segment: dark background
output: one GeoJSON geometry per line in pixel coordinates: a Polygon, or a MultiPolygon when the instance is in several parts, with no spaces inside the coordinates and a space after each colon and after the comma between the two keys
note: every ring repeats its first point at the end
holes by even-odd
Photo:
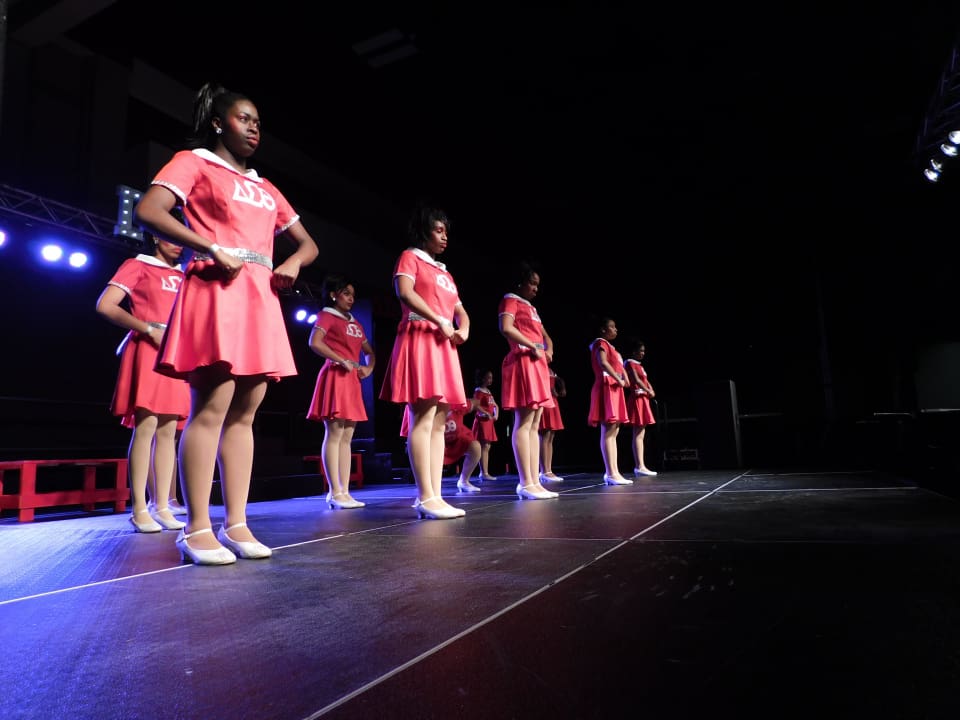
{"type": "MultiPolygon", "coordinates": [[[[10,0],[3,47],[0,183],[104,218],[116,217],[116,184],[143,187],[185,138],[194,91],[208,79],[249,94],[259,108],[266,137],[252,164],[284,190],[321,246],[320,259],[304,273],[300,293],[309,295],[329,269],[350,272],[371,309],[381,371],[389,354],[397,310],[389,279],[408,211],[418,199],[432,199],[452,216],[451,243],[445,255],[474,324],[461,356],[468,388],[478,367],[498,368],[507,345],[497,331],[496,309],[518,259],[535,260],[543,267],[538,309],[557,345],[555,367],[571,390],[561,407],[568,428],[557,442],[557,465],[599,467],[598,431],[585,426],[590,376],[588,346],[601,315],[616,319],[622,340],[639,336],[647,342],[645,366],[658,393],[661,422],[650,440],[662,449],[703,446],[715,429],[704,420],[724,404],[716,390],[734,382],[746,464],[899,461],[905,431],[929,453],[953,441],[946,411],[956,407],[956,277],[951,251],[958,169],[930,185],[919,172],[951,118],[949,70],[960,20],[955,3],[918,2],[883,8],[863,3],[646,7],[644,3],[462,3],[234,4],[10,0]]],[[[2,251],[4,448],[6,455],[125,445],[128,435],[103,411],[112,392],[120,332],[93,313],[95,299],[131,245],[103,236],[93,268],[70,276],[38,269],[12,240],[2,251]]],[[[319,361],[306,350],[306,328],[290,325],[301,375],[271,388],[259,421],[258,455],[297,456],[316,450],[321,430],[302,421],[319,361]]],[[[376,402],[372,432],[379,450],[397,451],[398,409],[376,402]]],[[[40,234],[45,224],[27,217],[0,203],[0,219],[40,234]]],[[[511,459],[503,421],[497,463],[511,459]]]]}

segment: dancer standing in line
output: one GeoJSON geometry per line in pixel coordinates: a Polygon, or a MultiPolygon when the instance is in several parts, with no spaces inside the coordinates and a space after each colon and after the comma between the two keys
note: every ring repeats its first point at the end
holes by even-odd
{"type": "Polygon", "coordinates": [[[489,454],[492,443],[498,440],[495,423],[499,416],[499,408],[490,389],[493,383],[494,377],[492,370],[486,369],[481,369],[476,372],[476,385],[473,397],[476,402],[476,410],[472,428],[473,435],[479,441],[481,449],[480,476],[481,481],[496,481],[496,477],[491,475],[489,469],[489,454]]]}
{"type": "Polygon", "coordinates": [[[656,396],[641,361],[645,355],[645,342],[636,339],[630,344],[625,366],[629,387],[626,393],[626,399],[628,419],[627,423],[632,426],[632,445],[634,461],[634,477],[656,476],[657,472],[647,468],[644,459],[645,455],[644,442],[646,427],[656,423],[650,400],[656,396]]]}
{"type": "Polygon", "coordinates": [[[96,312],[115,325],[129,330],[118,350],[121,360],[110,411],[132,432],[128,453],[128,469],[131,491],[132,512],[130,520],[136,531],[148,533],[184,528],[184,523],[175,518],[168,504],[176,457],[175,441],[178,424],[186,418],[190,407],[189,387],[186,382],[159,374],[154,369],[158,351],[183,275],[179,260],[183,249],[178,245],[147,234],[146,239],[153,252],[125,260],[119,267],[97,300],[96,312]],[[150,479],[153,485],[148,503],[147,486],[150,479]]]}
{"type": "Polygon", "coordinates": [[[152,232],[197,251],[188,266],[160,350],[157,371],[189,381],[192,398],[191,411],[181,436],[179,462],[183,491],[188,510],[187,525],[176,540],[183,559],[199,564],[230,564],[240,558],[269,558],[273,551],[255,538],[245,522],[254,456],[253,422],[269,383],[297,373],[277,291],[292,287],[301,270],[318,256],[317,246],[291,205],[274,185],[247,166],[260,143],[260,118],[256,107],[248,97],[208,82],[195,96],[191,150],[180,151],[159,171],[135,208],[135,220],[152,232]],[[209,506],[214,473],[218,466],[226,514],[220,530],[214,536],[209,506]],[[283,234],[297,246],[293,253],[274,268],[274,237],[283,234]],[[179,206],[188,224],[181,224],[169,213],[179,206]]]}
{"type": "Polygon", "coordinates": [[[590,345],[592,370],[594,374],[594,382],[591,389],[588,424],[593,427],[601,426],[600,447],[605,469],[604,482],[610,485],[627,485],[633,482],[622,476],[618,468],[617,441],[620,425],[628,421],[624,390],[628,383],[622,359],[612,343],[617,336],[617,326],[612,318],[603,318],[599,325],[599,335],[590,345]]]}
{"type": "Polygon", "coordinates": [[[511,440],[518,476],[517,495],[522,499],[547,499],[559,497],[557,493],[545,489],[540,482],[539,474],[540,462],[539,425],[544,408],[554,406],[555,402],[551,392],[548,365],[553,359],[553,342],[531,301],[539,294],[540,275],[529,263],[521,262],[517,277],[516,293],[510,292],[501,299],[498,312],[500,332],[508,342],[509,350],[502,363],[502,408],[514,411],[514,426],[511,440]]]}
{"type": "Polygon", "coordinates": [[[556,432],[564,429],[562,418],[559,406],[559,398],[566,397],[566,389],[564,381],[558,376],[551,366],[549,370],[551,393],[554,399],[554,406],[550,408],[544,408],[540,421],[539,431],[540,441],[540,482],[562,482],[563,478],[556,475],[553,471],[554,443],[556,432]]]}
{"type": "Polygon", "coordinates": [[[325,278],[323,292],[325,305],[319,314],[309,340],[311,350],[326,360],[319,372],[307,418],[314,421],[323,421],[325,429],[321,455],[325,475],[329,489],[327,501],[331,508],[351,509],[364,507],[365,503],[356,500],[348,493],[352,455],[351,442],[357,423],[368,419],[362,396],[361,381],[372,374],[375,363],[374,352],[363,329],[350,312],[355,302],[355,289],[353,284],[342,274],[330,274],[325,278]],[[366,364],[360,364],[361,352],[366,356],[366,364]]]}
{"type": "Polygon", "coordinates": [[[401,304],[401,317],[379,397],[383,400],[406,405],[410,416],[408,454],[418,493],[415,505],[419,518],[450,519],[465,516],[465,511],[450,505],[442,498],[441,487],[444,458],[444,435],[447,413],[450,409],[469,407],[464,387],[458,347],[469,338],[470,320],[461,300],[453,277],[437,257],[446,250],[450,223],[445,211],[432,207],[419,207],[412,214],[408,228],[410,246],[400,254],[394,269],[394,291],[401,304]]]}

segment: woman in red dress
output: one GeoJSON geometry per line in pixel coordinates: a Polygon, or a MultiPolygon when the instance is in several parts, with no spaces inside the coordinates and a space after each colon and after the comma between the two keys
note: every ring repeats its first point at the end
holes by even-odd
{"type": "Polygon", "coordinates": [[[641,362],[645,355],[645,345],[643,341],[636,340],[631,343],[625,365],[629,386],[626,395],[628,422],[632,427],[632,445],[634,461],[634,477],[656,476],[657,472],[646,467],[644,459],[645,453],[644,446],[645,430],[647,426],[655,424],[656,420],[651,405],[651,400],[656,396],[641,362]]]}
{"type": "Polygon", "coordinates": [[[494,377],[492,370],[485,369],[476,371],[476,385],[473,396],[476,406],[476,410],[472,427],[473,434],[480,444],[481,449],[480,472],[480,481],[486,480],[495,481],[496,477],[491,475],[489,469],[489,455],[491,444],[498,440],[495,423],[499,415],[499,408],[490,389],[493,383],[494,377]]]}
{"type": "Polygon", "coordinates": [[[175,439],[178,427],[187,417],[190,407],[189,387],[186,382],[157,373],[154,369],[158,351],[183,275],[179,260],[182,250],[180,245],[147,235],[154,251],[152,255],[140,254],[123,262],[97,300],[96,311],[110,322],[129,330],[117,352],[122,356],[110,411],[121,418],[121,423],[132,430],[128,459],[132,509],[130,521],[138,532],[159,532],[163,529],[181,529],[185,524],[175,518],[169,505],[170,487],[173,481],[176,451],[175,439]],[[147,502],[147,484],[152,477],[151,502],[147,502]]]}
{"type": "Polygon", "coordinates": [[[630,485],[633,481],[625,478],[619,472],[617,452],[617,439],[620,425],[628,421],[624,390],[628,383],[622,359],[612,343],[617,336],[617,326],[612,318],[602,318],[599,327],[600,334],[590,345],[592,370],[594,374],[594,382],[591,389],[588,424],[593,427],[601,426],[600,446],[604,464],[604,483],[612,485],[630,485]]]}
{"type": "Polygon", "coordinates": [[[514,411],[514,425],[511,440],[518,476],[517,495],[522,499],[548,499],[558,497],[558,493],[546,490],[540,482],[539,474],[540,460],[539,430],[541,414],[545,408],[554,406],[555,401],[551,392],[548,365],[553,359],[553,343],[532,303],[539,290],[540,275],[532,266],[525,262],[520,265],[516,293],[507,293],[501,300],[498,311],[500,332],[508,341],[509,351],[502,363],[502,408],[514,411]]]}
{"type": "Polygon", "coordinates": [[[325,430],[321,453],[324,472],[329,488],[327,501],[331,508],[350,509],[364,507],[365,503],[356,500],[349,493],[352,439],[357,422],[368,420],[363,402],[361,381],[372,374],[375,363],[374,352],[363,329],[350,312],[355,302],[355,287],[341,274],[331,274],[326,277],[322,294],[326,304],[319,314],[309,340],[309,348],[326,360],[318,374],[307,418],[314,421],[323,421],[325,430]],[[366,363],[360,364],[361,354],[365,355],[366,363]]]}
{"type": "Polygon", "coordinates": [[[254,456],[253,422],[269,383],[297,373],[277,291],[291,287],[302,269],[318,256],[317,246],[291,205],[274,185],[247,165],[260,143],[260,118],[256,107],[248,97],[208,82],[195,97],[191,150],[180,151],[159,171],[135,209],[135,221],[152,232],[197,251],[188,266],[160,350],[157,371],[189,381],[192,394],[191,412],[181,435],[179,465],[188,512],[187,524],[176,541],[183,558],[199,564],[228,564],[242,558],[269,558],[273,551],[254,537],[245,520],[254,456]],[[220,530],[214,536],[209,506],[214,472],[218,465],[226,515],[220,530]],[[283,234],[297,247],[279,266],[273,266],[274,238],[283,234]],[[186,226],[170,213],[176,206],[182,210],[186,226]]]}
{"type": "Polygon", "coordinates": [[[406,405],[410,418],[407,450],[418,493],[415,505],[420,518],[450,519],[464,516],[465,511],[447,504],[441,494],[444,448],[443,438],[447,414],[450,409],[469,407],[464,387],[458,349],[469,337],[470,319],[461,301],[452,275],[437,258],[447,247],[449,223],[446,213],[439,208],[421,207],[413,213],[409,226],[410,247],[401,253],[394,268],[394,291],[401,304],[401,317],[379,397],[383,400],[406,405]]]}

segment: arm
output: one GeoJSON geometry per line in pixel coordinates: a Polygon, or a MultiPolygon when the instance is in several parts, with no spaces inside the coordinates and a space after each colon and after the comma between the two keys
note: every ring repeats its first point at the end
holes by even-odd
{"type": "Polygon", "coordinates": [[[366,363],[358,368],[358,373],[361,380],[372,375],[375,365],[376,360],[374,351],[369,342],[365,339],[362,344],[362,349],[366,356],[366,363]]]}
{"type": "Polygon", "coordinates": [[[114,285],[108,285],[101,294],[96,305],[96,311],[110,322],[115,325],[147,336],[154,345],[158,347],[163,334],[161,330],[150,325],[146,322],[135,317],[120,304],[128,297],[123,290],[114,285]]]}
{"type": "Polygon", "coordinates": [[[625,376],[617,373],[607,359],[607,355],[601,344],[596,350],[598,362],[602,369],[612,377],[616,379],[621,387],[626,385],[627,381],[625,376]]]}
{"type": "Polygon", "coordinates": [[[531,355],[536,358],[541,357],[541,350],[515,327],[514,316],[508,313],[502,313],[499,318],[499,326],[501,334],[509,340],[513,340],[521,348],[528,350],[531,355]]]}
{"type": "Polygon", "coordinates": [[[209,254],[216,264],[234,277],[243,267],[243,261],[227,253],[212,249],[214,242],[198,234],[176,219],[171,213],[177,202],[177,197],[168,189],[159,185],[152,185],[141,198],[134,210],[134,221],[159,236],[202,253],[209,254]]]}
{"type": "Polygon", "coordinates": [[[279,288],[290,288],[296,280],[301,268],[310,264],[317,258],[319,251],[315,242],[299,220],[288,228],[285,234],[297,244],[297,250],[282,263],[274,269],[274,284],[279,288]]]}
{"type": "Polygon", "coordinates": [[[544,353],[548,363],[552,363],[554,355],[554,344],[545,327],[541,326],[543,340],[545,347],[544,353]]]}
{"type": "Polygon", "coordinates": [[[326,330],[318,326],[314,326],[309,339],[309,346],[315,353],[348,371],[358,367],[358,363],[339,356],[325,341],[326,330]]]}
{"type": "Polygon", "coordinates": [[[455,345],[461,345],[468,339],[470,327],[470,319],[462,303],[458,303],[454,309],[454,322],[456,326],[456,330],[453,336],[453,341],[455,345]]]}
{"type": "Polygon", "coordinates": [[[394,284],[395,293],[399,300],[421,316],[437,324],[441,333],[452,342],[455,332],[453,325],[445,318],[440,318],[414,289],[414,279],[406,275],[395,275],[394,284]]]}

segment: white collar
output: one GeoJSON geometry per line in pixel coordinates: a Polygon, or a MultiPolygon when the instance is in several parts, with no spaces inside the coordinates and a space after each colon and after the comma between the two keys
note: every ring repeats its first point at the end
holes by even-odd
{"type": "Polygon", "coordinates": [[[256,182],[262,182],[263,180],[254,169],[250,168],[243,172],[239,171],[217,155],[205,148],[192,149],[193,153],[207,161],[217,164],[226,168],[235,173],[240,174],[256,182]]]}
{"type": "Polygon", "coordinates": [[[321,311],[332,314],[342,319],[353,322],[353,318],[352,314],[345,314],[338,310],[334,307],[330,306],[324,306],[321,311]]]}
{"type": "Polygon", "coordinates": [[[174,266],[170,266],[165,262],[153,256],[144,254],[138,254],[135,259],[146,264],[175,270],[182,271],[182,267],[180,263],[174,266]]]}
{"type": "Polygon", "coordinates": [[[419,248],[414,247],[410,249],[419,257],[425,261],[435,266],[442,271],[446,271],[446,267],[444,263],[438,261],[432,257],[425,251],[419,248]]]}
{"type": "Polygon", "coordinates": [[[518,295],[514,293],[508,293],[503,297],[507,298],[511,298],[515,299],[532,307],[532,303],[518,295]]]}

